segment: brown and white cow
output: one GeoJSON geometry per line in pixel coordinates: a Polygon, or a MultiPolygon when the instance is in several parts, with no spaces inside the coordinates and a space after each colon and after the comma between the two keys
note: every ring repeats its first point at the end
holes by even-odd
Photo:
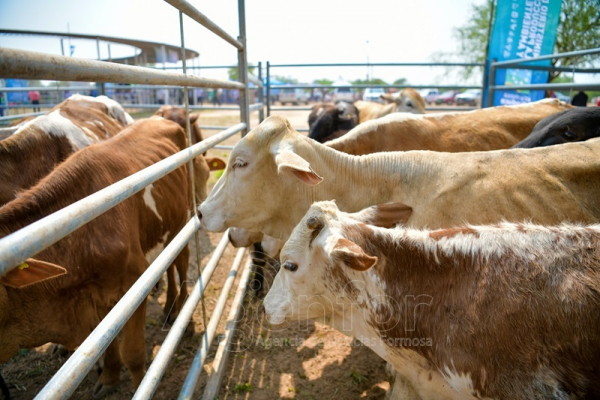
{"type": "Polygon", "coordinates": [[[560,399],[600,397],[600,370],[597,366],[600,350],[600,226],[562,225],[552,227],[504,223],[494,226],[471,226],[433,231],[378,227],[404,221],[407,207],[397,204],[376,206],[355,214],[341,213],[334,202],[319,202],[311,207],[282,250],[282,266],[264,302],[267,319],[276,324],[289,320],[318,319],[362,341],[412,382],[423,399],[454,399],[477,398],[518,399],[551,398],[560,399]]]}
{"type": "Polygon", "coordinates": [[[17,192],[32,186],[49,173],[60,163],[73,153],[92,144],[115,136],[127,125],[123,123],[132,118],[122,110],[119,104],[107,98],[99,101],[92,97],[75,95],[54,107],[47,115],[40,116],[21,125],[8,137],[0,142],[0,206],[14,199],[17,192]],[[120,120],[115,119],[111,115],[120,116],[120,120]]]}
{"type": "MultiPolygon", "coordinates": [[[[178,123],[185,131],[186,129],[186,112],[185,108],[180,107],[176,107],[168,105],[163,105],[154,114],[173,121],[178,123]]],[[[189,116],[191,136],[192,136],[192,144],[195,144],[203,140],[203,136],[198,124],[199,120],[200,113],[191,113],[189,116]]]]}
{"type": "MultiPolygon", "coordinates": [[[[187,168],[185,164],[35,256],[26,263],[35,270],[40,263],[50,263],[65,269],[67,273],[53,279],[23,287],[13,284],[22,271],[16,268],[0,281],[0,362],[5,362],[21,348],[29,348],[52,342],[73,349],[79,345],[145,270],[162,249],[170,242],[186,223],[190,215],[191,197],[187,168]]],[[[186,148],[186,135],[178,124],[160,117],[154,117],[131,124],[114,138],[88,147],[74,154],[32,188],[19,194],[17,198],[0,209],[0,238],[23,227],[186,148]]],[[[93,394],[100,395],[118,385],[122,360],[132,374],[134,387],[143,379],[146,357],[144,337],[145,301],[124,326],[120,346],[116,339],[105,353],[105,367],[93,394]]],[[[186,246],[173,263],[179,273],[182,294],[176,302],[177,291],[173,266],[168,271],[169,281],[165,311],[173,309],[175,315],[185,299],[189,251],[186,246]]],[[[206,185],[211,165],[200,155],[194,161],[197,200],[202,201],[206,194],[206,185]]]]}
{"type": "Polygon", "coordinates": [[[411,88],[405,88],[398,95],[385,94],[380,96],[388,103],[384,105],[378,103],[365,101],[357,101],[353,103],[359,112],[359,123],[383,117],[389,114],[401,112],[404,113],[425,114],[425,104],[424,100],[418,92],[411,88]]]}
{"type": "Polygon", "coordinates": [[[590,223],[600,222],[600,186],[593,182],[600,182],[600,140],[536,149],[519,149],[466,153],[444,153],[424,151],[377,153],[364,156],[347,155],[320,144],[296,132],[285,118],[273,115],[237,143],[231,154],[228,167],[200,209],[204,228],[214,231],[223,231],[229,227],[240,227],[286,240],[314,201],[335,199],[341,210],[355,212],[372,205],[399,201],[414,209],[407,222],[408,226],[419,228],[444,228],[466,223],[488,224],[503,221],[522,221],[528,219],[541,224],[557,224],[564,221],[590,223]]]}
{"type": "Polygon", "coordinates": [[[394,114],[359,125],[342,137],[326,143],[330,147],[348,154],[360,155],[388,151],[428,150],[450,152],[484,151],[510,148],[528,136],[538,122],[547,117],[573,107],[556,99],[546,99],[537,102],[514,106],[503,106],[464,112],[419,115],[403,114],[394,114]]]}

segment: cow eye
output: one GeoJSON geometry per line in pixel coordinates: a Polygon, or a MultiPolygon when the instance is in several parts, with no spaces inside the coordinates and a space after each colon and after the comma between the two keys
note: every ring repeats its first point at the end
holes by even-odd
{"type": "Polygon", "coordinates": [[[239,159],[236,159],[232,166],[233,169],[242,168],[247,166],[247,162],[243,160],[238,158],[239,159]]]}
{"type": "Polygon", "coordinates": [[[298,266],[297,264],[290,261],[286,261],[283,266],[284,266],[284,268],[291,272],[295,272],[298,268],[298,266]]]}
{"type": "Polygon", "coordinates": [[[575,138],[575,135],[570,131],[566,131],[564,134],[565,137],[571,139],[575,138]]]}
{"type": "Polygon", "coordinates": [[[413,107],[412,106],[412,103],[410,102],[406,102],[406,106],[409,108],[413,107]]]}

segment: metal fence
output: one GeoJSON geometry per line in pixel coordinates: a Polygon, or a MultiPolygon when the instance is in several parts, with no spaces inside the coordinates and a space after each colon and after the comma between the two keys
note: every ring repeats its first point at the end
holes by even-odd
{"type": "MultiPolygon", "coordinates": [[[[182,52],[184,51],[183,14],[187,15],[235,47],[238,53],[239,82],[234,82],[188,76],[184,57],[183,74],[104,62],[9,49],[0,49],[0,77],[73,81],[129,83],[179,86],[183,87],[186,112],[190,109],[188,98],[189,87],[200,88],[232,88],[240,90],[240,123],[225,130],[192,146],[189,121],[187,125],[188,148],[95,193],[0,240],[0,277],[27,259],[72,233],[80,227],[184,164],[190,162],[190,178],[193,186],[194,178],[191,163],[194,158],[236,133],[247,134],[251,109],[255,111],[261,106],[251,108],[249,104],[245,24],[245,0],[238,0],[239,36],[234,39],[184,0],[164,0],[179,10],[182,52]]],[[[149,293],[183,248],[194,235],[199,246],[197,231],[200,227],[200,220],[194,215],[185,226],[66,362],[35,398],[50,399],[67,398],[72,394],[133,313],[149,293]]],[[[181,339],[193,312],[202,298],[204,290],[229,240],[226,232],[191,292],[183,308],[135,394],[136,399],[150,398],[156,389],[177,345],[181,339]]],[[[217,307],[205,329],[197,354],[180,395],[181,400],[190,398],[196,385],[228,296],[247,249],[239,249],[217,307]]],[[[241,277],[232,303],[225,334],[230,341],[250,273],[250,260],[242,269],[241,277]]],[[[220,385],[229,343],[220,344],[207,387],[214,391],[220,385]]],[[[198,207],[193,199],[194,211],[198,207]]]]}
{"type": "MultiPolygon", "coordinates": [[[[328,90],[340,88],[362,89],[371,88],[400,89],[408,87],[415,89],[426,89],[430,88],[447,89],[481,89],[481,86],[465,85],[441,85],[437,84],[427,85],[399,85],[379,84],[357,85],[345,85],[341,86],[331,85],[271,85],[271,70],[274,68],[293,68],[316,67],[365,67],[369,68],[374,67],[483,67],[484,65],[480,63],[338,63],[316,64],[271,64],[267,61],[266,66],[266,97],[265,102],[267,110],[267,116],[271,116],[271,111],[304,111],[311,110],[311,107],[273,107],[273,102],[272,90],[289,89],[315,89],[328,90]]],[[[475,109],[474,107],[426,107],[426,110],[445,111],[469,111],[475,109]]],[[[295,127],[299,131],[308,131],[308,129],[295,127]]]]}
{"type": "Polygon", "coordinates": [[[495,85],[496,73],[498,69],[507,69],[505,68],[519,69],[570,72],[574,75],[576,73],[600,73],[600,69],[596,68],[576,68],[574,64],[572,67],[558,67],[534,65],[529,64],[545,60],[582,56],[593,54],[600,54],[600,48],[584,50],[548,55],[531,58],[490,63],[489,83],[487,97],[487,107],[493,106],[493,99],[495,91],[518,90],[571,90],[600,90],[600,83],[558,83],[536,84],[514,85],[495,85]]]}

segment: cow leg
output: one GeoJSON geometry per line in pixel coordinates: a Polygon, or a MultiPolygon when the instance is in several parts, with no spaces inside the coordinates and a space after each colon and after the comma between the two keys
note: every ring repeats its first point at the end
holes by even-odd
{"type": "Polygon", "coordinates": [[[386,392],[385,400],[423,400],[416,392],[411,382],[399,374],[392,368],[393,372],[393,379],[390,383],[390,389],[386,392]]]}
{"type": "Polygon", "coordinates": [[[163,311],[163,313],[168,323],[172,323],[175,319],[178,312],[179,311],[174,309],[175,302],[178,294],[175,274],[175,270],[174,263],[168,267],[167,272],[167,297],[163,311]]]}
{"type": "Polygon", "coordinates": [[[145,326],[146,308],[147,300],[145,299],[124,326],[122,332],[122,337],[120,345],[120,354],[124,364],[131,373],[134,389],[138,387],[142,380],[145,374],[146,356],[145,336],[144,332],[145,326]]]}
{"type": "Polygon", "coordinates": [[[115,338],[108,347],[104,355],[104,365],[101,373],[93,389],[93,398],[100,398],[116,390],[120,382],[121,359],[119,349],[118,338],[115,338]]]}
{"type": "Polygon", "coordinates": [[[250,289],[256,293],[254,294],[259,294],[263,288],[264,280],[264,267],[266,263],[266,258],[263,247],[260,242],[252,244],[253,248],[251,253],[252,261],[255,266],[254,277],[250,283],[250,289]]]}
{"type": "Polygon", "coordinates": [[[189,264],[189,247],[186,245],[182,250],[175,260],[174,263],[178,273],[179,279],[180,284],[179,295],[177,302],[176,314],[178,315],[179,312],[182,308],[188,296],[187,285],[187,275],[189,264]]]}
{"type": "Polygon", "coordinates": [[[5,382],[2,376],[0,374],[0,400],[9,400],[11,399],[10,394],[8,387],[5,382]]]}

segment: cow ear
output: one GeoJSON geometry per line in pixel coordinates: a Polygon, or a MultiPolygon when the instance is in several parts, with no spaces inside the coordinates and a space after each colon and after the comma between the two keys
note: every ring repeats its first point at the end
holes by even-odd
{"type": "Polygon", "coordinates": [[[190,124],[194,124],[198,119],[199,117],[199,113],[194,113],[189,115],[190,123],[190,124]]]}
{"type": "Polygon", "coordinates": [[[218,157],[204,157],[209,167],[210,171],[224,170],[225,169],[227,165],[225,161],[218,157]]]}
{"type": "Polygon", "coordinates": [[[391,103],[395,102],[395,101],[394,97],[390,94],[383,94],[379,96],[381,97],[380,98],[386,101],[388,104],[391,103]]]}
{"type": "Polygon", "coordinates": [[[300,156],[292,151],[288,150],[283,150],[276,155],[275,160],[279,174],[286,173],[290,173],[305,184],[312,186],[319,184],[324,179],[314,172],[310,166],[309,162],[304,159],[300,156]]]}
{"type": "Polygon", "coordinates": [[[26,261],[16,268],[8,272],[4,277],[0,278],[0,284],[14,288],[23,288],[67,273],[66,269],[55,264],[33,259],[27,259],[26,261]]]}
{"type": "Polygon", "coordinates": [[[378,258],[375,256],[371,256],[365,253],[361,247],[355,243],[345,238],[339,238],[330,255],[334,260],[342,262],[348,267],[358,271],[364,272],[376,265],[378,258]]]}
{"type": "Polygon", "coordinates": [[[412,214],[413,208],[402,203],[388,203],[386,204],[378,205],[367,208],[359,212],[349,215],[354,219],[360,222],[379,227],[387,228],[391,228],[399,224],[404,224],[408,221],[412,214]]]}

